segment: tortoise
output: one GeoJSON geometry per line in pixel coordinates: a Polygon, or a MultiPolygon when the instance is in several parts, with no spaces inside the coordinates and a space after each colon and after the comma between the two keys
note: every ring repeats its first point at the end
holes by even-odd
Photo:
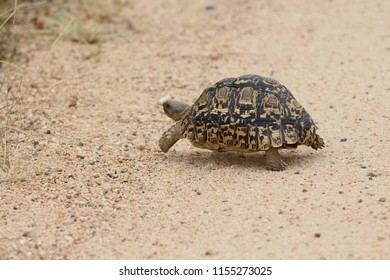
{"type": "Polygon", "coordinates": [[[248,152],[265,151],[267,169],[276,171],[284,170],[286,165],[280,156],[278,150],[282,148],[295,148],[299,145],[305,145],[317,150],[324,147],[324,141],[316,132],[317,127],[310,116],[288,89],[273,78],[250,74],[234,78],[227,78],[218,82],[213,86],[206,88],[197,100],[192,106],[174,100],[168,99],[163,102],[163,109],[167,116],[177,122],[164,133],[159,141],[160,150],[167,152],[179,139],[186,138],[196,147],[218,151],[227,151],[248,152]]]}

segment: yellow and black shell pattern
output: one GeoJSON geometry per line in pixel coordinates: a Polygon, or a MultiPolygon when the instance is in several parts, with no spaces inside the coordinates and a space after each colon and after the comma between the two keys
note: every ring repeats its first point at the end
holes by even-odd
{"type": "Polygon", "coordinates": [[[197,147],[213,150],[246,152],[265,151],[271,147],[278,148],[293,148],[302,144],[316,148],[316,126],[310,116],[287,88],[272,78],[249,74],[235,78],[227,78],[204,90],[202,94],[190,109],[188,115],[181,120],[180,127],[183,136],[187,138],[197,147]]]}

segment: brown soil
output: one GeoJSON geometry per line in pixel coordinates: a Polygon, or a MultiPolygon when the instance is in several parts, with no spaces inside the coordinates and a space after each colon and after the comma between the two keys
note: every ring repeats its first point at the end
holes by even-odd
{"type": "MultiPolygon", "coordinates": [[[[196,1],[162,0],[158,1],[131,1],[117,9],[120,1],[113,1],[102,13],[84,21],[84,41],[65,36],[52,46],[55,37],[41,35],[24,37],[20,47],[22,72],[11,67],[9,78],[23,77],[23,98],[12,116],[16,127],[26,132],[13,139],[9,173],[3,174],[0,184],[0,258],[7,259],[364,259],[390,259],[390,253],[390,75],[390,1],[243,1],[202,0],[196,1]],[[281,152],[288,166],[284,172],[265,171],[264,154],[215,153],[194,148],[188,141],[179,141],[167,155],[160,151],[156,141],[172,123],[163,113],[159,99],[165,95],[189,103],[193,102],[204,88],[223,78],[248,73],[272,76],[288,87],[313,117],[326,144],[326,148],[318,152],[306,147],[281,152]],[[110,17],[110,12],[116,9],[116,17],[110,17]]],[[[65,28],[65,24],[58,27],[57,35],[65,28]]],[[[35,28],[41,28],[40,22],[35,21],[35,28]]]]}

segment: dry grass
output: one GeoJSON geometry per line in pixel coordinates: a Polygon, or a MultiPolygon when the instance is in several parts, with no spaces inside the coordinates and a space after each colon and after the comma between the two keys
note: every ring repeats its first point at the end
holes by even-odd
{"type": "MultiPolygon", "coordinates": [[[[3,61],[7,60],[8,61],[14,56],[16,48],[16,40],[14,35],[11,31],[11,26],[15,19],[16,10],[15,7],[16,0],[15,1],[7,0],[0,0],[0,61],[3,61]]],[[[0,62],[0,68],[2,63],[0,62]]]]}
{"type": "Polygon", "coordinates": [[[101,47],[111,32],[106,30],[108,25],[119,24],[123,26],[130,26],[126,20],[118,18],[123,5],[128,5],[128,2],[114,1],[113,10],[109,11],[99,1],[85,0],[80,0],[64,5],[62,1],[16,0],[0,0],[0,123],[0,172],[7,175],[12,165],[12,153],[17,152],[18,142],[25,134],[22,129],[17,127],[17,120],[23,118],[21,111],[19,107],[23,96],[27,95],[32,83],[30,73],[25,72],[23,64],[20,59],[23,55],[28,56],[28,54],[18,54],[18,39],[23,38],[28,41],[45,39],[50,47],[41,65],[38,65],[38,71],[44,67],[54,49],[58,44],[60,40],[66,40],[71,42],[91,45],[91,52],[84,59],[91,59],[100,55],[101,47]]]}
{"type": "MultiPolygon", "coordinates": [[[[0,137],[1,141],[0,158],[0,167],[3,172],[7,172],[10,168],[10,147],[11,135],[14,130],[13,126],[12,117],[11,115],[15,107],[17,100],[15,93],[20,88],[20,84],[15,88],[13,82],[9,80],[7,73],[9,72],[5,69],[2,73],[2,78],[0,86],[0,137]]],[[[14,23],[16,11],[17,1],[3,0],[0,3],[0,71],[7,67],[12,67],[12,63],[10,62],[15,54],[16,48],[15,37],[11,30],[11,24],[14,23]]]]}
{"type": "Polygon", "coordinates": [[[24,134],[23,131],[14,126],[15,116],[17,113],[16,107],[20,99],[21,87],[22,83],[20,81],[12,79],[8,79],[7,73],[5,73],[0,88],[0,92],[2,96],[1,101],[0,114],[0,132],[1,144],[0,163],[0,167],[3,172],[7,173],[11,166],[10,159],[11,147],[17,145],[20,134],[24,134]]]}

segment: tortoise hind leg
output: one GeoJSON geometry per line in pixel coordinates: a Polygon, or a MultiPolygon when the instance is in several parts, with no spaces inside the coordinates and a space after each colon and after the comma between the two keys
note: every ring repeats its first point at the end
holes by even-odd
{"type": "Polygon", "coordinates": [[[324,141],[317,133],[314,137],[314,139],[311,145],[312,148],[316,150],[319,149],[323,148],[325,146],[324,141]]]}
{"type": "Polygon", "coordinates": [[[164,133],[161,138],[160,138],[158,143],[161,150],[162,151],[165,153],[169,151],[169,150],[176,142],[182,138],[183,138],[183,136],[180,132],[180,125],[181,124],[177,123],[174,125],[166,131],[164,133]]]}
{"type": "Polygon", "coordinates": [[[265,167],[269,170],[276,171],[280,171],[285,169],[286,164],[282,159],[277,149],[270,147],[266,152],[266,161],[267,167],[265,167]]]}

